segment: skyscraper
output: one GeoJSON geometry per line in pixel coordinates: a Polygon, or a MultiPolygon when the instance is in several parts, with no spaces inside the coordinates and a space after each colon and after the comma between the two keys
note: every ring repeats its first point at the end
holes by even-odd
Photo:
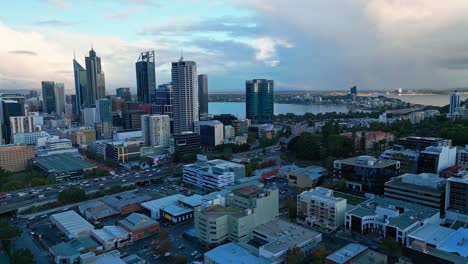
{"type": "Polygon", "coordinates": [[[173,99],[172,84],[170,83],[166,83],[168,84],[163,84],[159,85],[156,91],[155,100],[155,107],[154,111],[156,114],[165,115],[169,115],[172,120],[173,116],[173,99]]]}
{"type": "Polygon", "coordinates": [[[154,100],[154,96],[156,87],[155,60],[155,56],[154,51],[148,51],[140,54],[138,61],[136,63],[136,72],[137,88],[137,92],[138,102],[146,103],[150,103],[154,100]]]}
{"type": "Polygon", "coordinates": [[[42,81],[42,92],[43,108],[43,112],[49,113],[56,112],[56,104],[55,87],[55,83],[52,81],[42,81]]]}
{"type": "Polygon", "coordinates": [[[145,146],[156,146],[165,148],[169,147],[170,137],[170,119],[168,115],[141,115],[141,122],[142,136],[145,146]]]}
{"type": "Polygon", "coordinates": [[[193,131],[193,123],[199,120],[198,101],[198,85],[196,65],[195,61],[184,61],[182,57],[178,62],[173,62],[171,72],[172,81],[173,101],[174,134],[179,134],[188,131],[193,131]]]}
{"type": "Polygon", "coordinates": [[[65,103],[64,84],[62,83],[55,83],[54,90],[55,94],[55,98],[56,112],[58,115],[63,115],[65,112],[65,103]]]}
{"type": "Polygon", "coordinates": [[[11,140],[11,128],[10,117],[21,116],[25,115],[24,107],[24,103],[20,101],[12,100],[7,100],[0,98],[0,144],[10,144],[11,140]]]}
{"type": "Polygon", "coordinates": [[[117,88],[116,91],[116,96],[121,98],[128,102],[132,101],[131,100],[131,95],[130,88],[126,87],[121,87],[123,88],[117,88]]]}
{"type": "Polygon", "coordinates": [[[73,60],[74,75],[75,89],[75,96],[73,112],[74,116],[79,117],[81,114],[81,110],[84,103],[84,97],[87,97],[87,74],[85,68],[83,68],[74,58],[73,60]]]}
{"type": "Polygon", "coordinates": [[[112,123],[112,108],[111,101],[108,99],[100,99],[96,101],[96,122],[103,122],[112,123]]]}
{"type": "Polygon", "coordinates": [[[246,117],[251,120],[253,124],[272,123],[274,114],[274,84],[273,80],[257,79],[246,81],[246,117]]]}
{"type": "Polygon", "coordinates": [[[450,97],[449,114],[451,114],[455,113],[458,107],[460,107],[460,95],[456,90],[450,97]]]}
{"type": "Polygon", "coordinates": [[[85,57],[86,68],[87,82],[86,87],[86,91],[83,95],[83,104],[88,107],[90,106],[94,106],[96,100],[100,99],[105,97],[105,76],[102,70],[101,65],[101,58],[96,56],[96,53],[92,48],[89,53],[89,57],[85,57]]]}
{"type": "Polygon", "coordinates": [[[202,74],[198,75],[198,90],[199,110],[199,114],[202,115],[207,115],[208,113],[208,78],[206,74],[202,74]]]}

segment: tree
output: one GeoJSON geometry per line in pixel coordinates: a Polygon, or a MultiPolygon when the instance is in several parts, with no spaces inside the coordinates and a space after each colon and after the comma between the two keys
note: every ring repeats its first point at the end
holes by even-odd
{"type": "Polygon", "coordinates": [[[185,256],[173,256],[172,259],[172,263],[177,264],[183,264],[187,263],[187,257],[185,256]]]}
{"type": "Polygon", "coordinates": [[[296,246],[289,249],[288,249],[286,257],[286,263],[289,264],[300,264],[304,262],[305,256],[304,252],[300,249],[302,248],[296,246]]]}
{"type": "Polygon", "coordinates": [[[391,237],[387,237],[383,242],[383,247],[391,254],[389,255],[396,256],[401,255],[401,247],[397,241],[393,238],[391,237]]]}
{"type": "Polygon", "coordinates": [[[74,203],[82,201],[86,199],[87,198],[86,194],[84,190],[80,188],[73,187],[64,190],[60,193],[58,199],[61,203],[66,204],[74,203]]]}
{"type": "MultiPolygon", "coordinates": [[[[21,234],[21,230],[17,227],[8,223],[7,221],[1,220],[0,223],[0,241],[2,241],[5,246],[6,250],[11,250],[11,245],[12,247],[13,240],[21,234]]],[[[13,252],[9,252],[10,254],[13,252]]]]}
{"type": "Polygon", "coordinates": [[[315,250],[312,254],[313,259],[313,263],[318,263],[322,264],[326,262],[325,261],[326,257],[332,253],[332,251],[328,250],[322,246],[315,250]]]}
{"type": "Polygon", "coordinates": [[[11,264],[32,264],[36,263],[33,257],[33,255],[30,249],[26,248],[21,248],[19,249],[14,251],[10,258],[11,262],[11,264]]]}

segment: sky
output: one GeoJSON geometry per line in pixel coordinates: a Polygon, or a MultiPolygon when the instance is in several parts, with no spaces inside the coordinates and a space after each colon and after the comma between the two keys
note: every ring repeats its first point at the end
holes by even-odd
{"type": "Polygon", "coordinates": [[[450,89],[468,86],[468,1],[464,0],[265,0],[228,0],[224,1],[204,0],[74,0],[23,0],[2,2],[0,12],[0,89],[39,89],[42,79],[65,83],[67,93],[74,92],[72,59],[75,53],[77,61],[84,65],[84,58],[92,47],[101,58],[106,80],[106,92],[113,95],[117,87],[130,87],[135,91],[135,63],[141,51],[155,50],[157,84],[170,82],[170,63],[178,60],[182,53],[185,60],[196,60],[198,73],[209,74],[209,92],[242,92],[245,88],[245,80],[259,78],[274,79],[276,90],[343,91],[355,85],[362,90],[428,89],[450,89]]]}

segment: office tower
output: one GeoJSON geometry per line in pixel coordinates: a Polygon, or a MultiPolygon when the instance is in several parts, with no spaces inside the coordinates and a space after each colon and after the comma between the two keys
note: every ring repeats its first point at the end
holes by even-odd
{"type": "Polygon", "coordinates": [[[211,120],[207,121],[196,121],[194,124],[194,131],[200,135],[200,142],[202,146],[209,147],[215,147],[223,144],[224,140],[224,128],[223,123],[217,120],[211,120]]]}
{"type": "Polygon", "coordinates": [[[193,123],[199,120],[198,103],[198,84],[196,67],[196,63],[193,61],[184,61],[182,56],[178,62],[173,62],[171,71],[173,94],[173,107],[174,129],[174,134],[179,134],[188,131],[193,131],[193,123]]]}
{"type": "Polygon", "coordinates": [[[169,115],[172,120],[173,116],[173,97],[172,84],[170,83],[166,83],[168,84],[163,84],[159,85],[156,91],[155,108],[154,112],[157,114],[165,115],[169,115]]]}
{"type": "MultiPolygon", "coordinates": [[[[13,135],[17,133],[31,133],[36,131],[36,127],[34,124],[34,116],[11,116],[9,119],[11,131],[11,135],[13,135]]],[[[41,130],[39,125],[37,130],[41,130]]]]}
{"type": "Polygon", "coordinates": [[[199,111],[200,115],[207,115],[208,113],[208,78],[206,74],[202,74],[198,75],[198,93],[199,107],[199,111]]]}
{"type": "Polygon", "coordinates": [[[103,122],[112,123],[112,108],[111,101],[108,99],[100,99],[96,101],[96,122],[103,122]]]}
{"type": "Polygon", "coordinates": [[[121,98],[128,102],[132,101],[131,100],[131,95],[130,88],[126,87],[122,87],[124,88],[117,88],[116,91],[116,96],[121,98]]]}
{"type": "Polygon", "coordinates": [[[73,62],[74,74],[75,92],[75,96],[73,112],[74,116],[79,117],[81,114],[81,110],[84,103],[84,98],[87,97],[87,73],[85,69],[74,59],[73,62]]]}
{"type": "Polygon", "coordinates": [[[11,128],[10,117],[21,116],[25,115],[24,105],[21,101],[9,100],[5,100],[4,98],[0,98],[0,144],[10,144],[12,135],[11,128]]]}
{"type": "Polygon", "coordinates": [[[55,87],[55,83],[52,81],[43,81],[42,84],[42,88],[43,112],[48,113],[56,112],[56,104],[55,87]]]}
{"type": "Polygon", "coordinates": [[[155,56],[154,51],[148,51],[140,54],[138,61],[136,63],[136,72],[137,88],[137,92],[138,102],[147,103],[151,103],[154,99],[154,95],[156,87],[155,62],[155,56]]]}
{"type": "Polygon", "coordinates": [[[273,80],[257,79],[246,81],[246,117],[251,120],[253,124],[273,123],[274,114],[274,84],[273,80]]]}
{"type": "Polygon", "coordinates": [[[62,83],[55,83],[54,89],[55,95],[56,113],[59,115],[63,115],[61,114],[65,113],[65,101],[64,84],[62,83]]]}
{"type": "Polygon", "coordinates": [[[451,114],[455,113],[458,107],[460,107],[460,95],[456,90],[450,97],[449,114],[451,114]]]}
{"type": "Polygon", "coordinates": [[[142,138],[144,142],[145,146],[148,146],[168,148],[170,140],[170,119],[168,115],[142,115],[141,118],[142,138]]]}
{"type": "Polygon", "coordinates": [[[80,111],[82,111],[81,117],[82,121],[82,125],[88,127],[94,127],[94,125],[96,122],[96,108],[84,108],[80,111]]]}
{"type": "Polygon", "coordinates": [[[89,57],[85,57],[86,69],[87,80],[86,87],[86,91],[83,95],[83,104],[88,107],[93,106],[98,99],[105,98],[105,76],[102,70],[101,65],[101,58],[96,56],[96,52],[92,49],[89,53],[89,57]]]}

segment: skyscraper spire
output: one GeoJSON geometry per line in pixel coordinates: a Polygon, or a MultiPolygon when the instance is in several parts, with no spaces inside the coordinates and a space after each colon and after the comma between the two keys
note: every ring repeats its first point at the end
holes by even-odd
{"type": "Polygon", "coordinates": [[[183,61],[183,49],[181,49],[181,54],[180,61],[183,61]]]}
{"type": "Polygon", "coordinates": [[[76,60],[75,51],[75,49],[73,49],[74,60],[76,60]]]}

